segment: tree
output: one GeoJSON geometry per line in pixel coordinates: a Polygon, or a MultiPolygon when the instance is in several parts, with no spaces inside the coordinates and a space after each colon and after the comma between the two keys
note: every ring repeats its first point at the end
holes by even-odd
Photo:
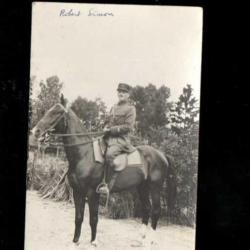
{"type": "Polygon", "coordinates": [[[152,131],[158,130],[163,127],[168,123],[167,113],[170,107],[170,103],[168,101],[170,94],[170,90],[167,86],[162,86],[157,89],[153,84],[149,84],[147,87],[137,86],[132,89],[131,98],[135,105],[137,113],[138,129],[138,133],[142,136],[150,139],[152,135],[152,131]]]}
{"type": "Polygon", "coordinates": [[[101,126],[105,118],[106,114],[106,106],[103,101],[99,98],[95,99],[95,101],[88,100],[87,98],[83,98],[79,96],[76,100],[72,103],[71,108],[82,121],[86,128],[91,131],[100,129],[101,126]]]}
{"type": "Polygon", "coordinates": [[[197,178],[198,147],[198,130],[199,126],[197,117],[199,112],[197,105],[197,101],[195,97],[193,97],[193,90],[190,85],[183,88],[183,92],[180,96],[178,101],[172,106],[170,115],[171,121],[171,129],[174,133],[169,135],[163,143],[162,146],[162,150],[165,154],[173,156],[174,162],[174,168],[169,168],[168,179],[168,194],[167,198],[169,215],[172,222],[193,226],[195,222],[197,178]],[[171,190],[176,190],[174,199],[170,190],[171,190]]]}
{"type": "Polygon", "coordinates": [[[50,109],[53,105],[59,102],[60,102],[60,96],[63,85],[63,83],[59,80],[58,76],[52,76],[48,78],[47,78],[45,84],[42,80],[39,85],[40,87],[40,91],[36,99],[32,100],[32,127],[42,118],[46,111],[50,109]]]}
{"type": "Polygon", "coordinates": [[[96,98],[95,101],[98,107],[98,117],[99,123],[103,123],[101,122],[105,121],[107,114],[107,109],[106,105],[102,100],[101,98],[96,98]]]}
{"type": "Polygon", "coordinates": [[[183,88],[183,91],[179,98],[179,100],[172,106],[171,111],[170,117],[172,125],[172,130],[178,134],[179,134],[183,131],[186,131],[193,126],[199,113],[199,110],[196,105],[197,104],[197,100],[193,95],[193,90],[191,86],[192,85],[187,84],[187,86],[183,88]]]}

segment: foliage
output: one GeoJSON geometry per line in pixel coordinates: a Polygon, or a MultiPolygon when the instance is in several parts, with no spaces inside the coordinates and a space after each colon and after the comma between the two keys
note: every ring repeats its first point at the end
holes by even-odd
{"type": "Polygon", "coordinates": [[[168,99],[170,95],[170,90],[167,86],[162,86],[157,89],[153,84],[149,84],[149,85],[145,87],[139,86],[133,87],[131,95],[131,99],[134,103],[136,108],[138,124],[137,131],[141,136],[150,139],[151,137],[149,129],[154,130],[166,125],[168,123],[167,114],[170,107],[170,103],[168,103],[168,99]]]}
{"type": "Polygon", "coordinates": [[[160,148],[166,155],[171,155],[173,163],[170,167],[168,172],[166,192],[166,199],[167,203],[168,213],[169,220],[173,223],[183,224],[193,226],[195,222],[196,200],[197,176],[198,148],[198,131],[196,128],[196,123],[184,133],[180,136],[173,134],[164,140],[160,148]]]}
{"type": "Polygon", "coordinates": [[[62,178],[67,170],[67,163],[64,156],[60,154],[60,156],[56,158],[54,154],[48,154],[38,150],[39,151],[29,151],[29,155],[27,171],[27,188],[37,190],[41,197],[46,198],[50,198],[59,201],[68,201],[73,202],[72,195],[72,191],[66,178],[59,183],[62,178]]]}
{"type": "MultiPolygon", "coordinates": [[[[176,103],[173,103],[170,113],[171,128],[169,129],[167,134],[162,141],[160,148],[169,159],[170,155],[172,163],[169,169],[167,178],[166,197],[168,211],[167,213],[170,221],[174,223],[183,224],[193,226],[195,222],[196,200],[197,178],[198,148],[198,133],[199,123],[197,118],[199,111],[196,105],[197,101],[195,97],[193,97],[193,91],[190,85],[183,88],[183,92],[176,103]]],[[[155,131],[155,135],[159,134],[159,131],[155,131]]]]}
{"type": "Polygon", "coordinates": [[[50,109],[53,105],[59,102],[60,102],[60,96],[63,85],[63,83],[59,80],[58,76],[52,76],[48,78],[47,78],[45,84],[42,80],[39,85],[40,87],[40,91],[36,99],[33,99],[31,104],[32,106],[32,118],[31,127],[35,126],[36,123],[42,118],[46,111],[50,109]]]}
{"type": "Polygon", "coordinates": [[[118,194],[113,194],[111,195],[109,203],[107,216],[110,218],[115,219],[129,218],[133,217],[134,213],[134,208],[135,204],[134,203],[133,196],[130,192],[126,191],[125,191],[118,194]]]}
{"type": "Polygon", "coordinates": [[[71,107],[72,109],[81,120],[88,130],[93,131],[97,130],[101,128],[104,122],[106,114],[106,106],[104,102],[99,98],[98,98],[93,101],[86,99],[88,98],[83,98],[79,96],[72,104],[71,107]]]}
{"type": "Polygon", "coordinates": [[[172,130],[178,134],[183,130],[188,129],[193,125],[199,113],[199,110],[196,105],[197,104],[197,100],[193,95],[193,90],[190,84],[183,88],[183,92],[180,96],[178,101],[175,103],[171,109],[171,113],[170,114],[172,126],[172,130]]]}

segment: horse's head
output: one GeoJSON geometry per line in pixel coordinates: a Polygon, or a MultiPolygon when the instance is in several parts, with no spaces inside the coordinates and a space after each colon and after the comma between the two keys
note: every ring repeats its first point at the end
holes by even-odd
{"type": "Polygon", "coordinates": [[[33,135],[37,138],[41,139],[48,133],[53,130],[55,130],[59,133],[63,133],[65,129],[66,124],[65,123],[65,115],[66,115],[68,111],[67,110],[62,104],[58,103],[51,108],[47,111],[43,117],[32,130],[33,135]]]}

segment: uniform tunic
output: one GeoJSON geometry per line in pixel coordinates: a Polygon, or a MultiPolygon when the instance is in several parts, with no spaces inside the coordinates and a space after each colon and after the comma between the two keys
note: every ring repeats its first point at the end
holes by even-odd
{"type": "Polygon", "coordinates": [[[131,144],[130,140],[129,135],[134,129],[136,117],[136,112],[135,107],[127,102],[122,102],[113,106],[111,110],[108,125],[110,129],[110,133],[107,135],[106,140],[108,146],[106,154],[106,158],[112,166],[113,162],[113,159],[118,155],[122,153],[130,153],[136,150],[131,144]]]}

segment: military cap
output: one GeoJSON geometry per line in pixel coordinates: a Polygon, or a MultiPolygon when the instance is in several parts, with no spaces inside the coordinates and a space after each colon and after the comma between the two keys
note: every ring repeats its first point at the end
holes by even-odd
{"type": "Polygon", "coordinates": [[[118,92],[119,90],[129,92],[131,88],[128,84],[124,83],[119,83],[117,90],[118,92]]]}

